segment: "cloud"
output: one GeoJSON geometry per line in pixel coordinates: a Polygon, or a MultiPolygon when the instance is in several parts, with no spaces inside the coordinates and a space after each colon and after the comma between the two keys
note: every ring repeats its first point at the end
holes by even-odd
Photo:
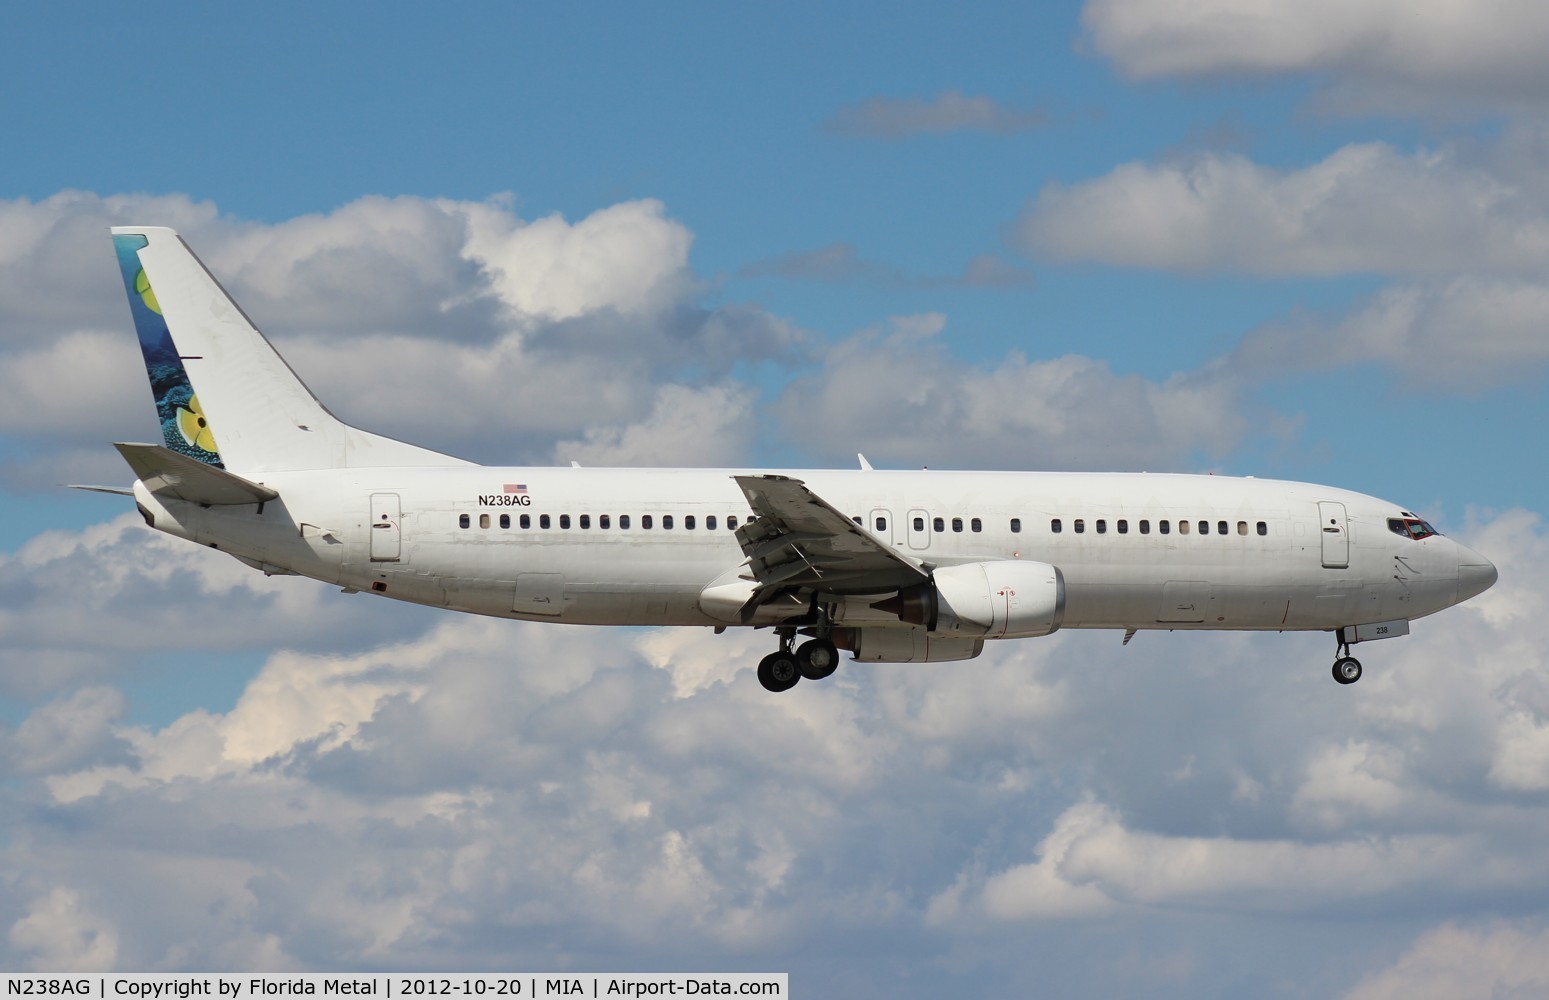
{"type": "MultiPolygon", "coordinates": [[[[1178,991],[1212,991],[1210,954],[1185,963],[1149,930],[1156,920],[1198,931],[1225,915],[1362,913],[1378,928],[1409,921],[1416,900],[1463,909],[1549,884],[1536,742],[1512,751],[1518,717],[1549,725],[1549,696],[1531,681],[1542,671],[1549,540],[1532,514],[1511,511],[1466,525],[1462,537],[1499,561],[1503,584],[1390,650],[1372,651],[1357,700],[1327,679],[1325,637],[1143,634],[1127,647],[1105,632],[994,644],[978,661],[917,667],[846,663],[832,679],[773,698],[751,676],[771,637],[751,630],[609,630],[430,615],[396,634],[329,645],[315,635],[354,602],[397,618],[403,607],[359,596],[320,607],[309,581],[266,579],[199,547],[131,548],[126,524],[44,536],[0,568],[0,577],[42,590],[26,617],[95,579],[104,592],[83,612],[128,652],[169,638],[214,640],[240,628],[300,639],[270,654],[228,706],[205,705],[155,725],[126,721],[124,696],[98,680],[71,683],[4,736],[12,780],[0,787],[0,879],[14,888],[1,912],[6,967],[185,969],[223,962],[247,968],[625,966],[643,957],[742,966],[770,963],[828,983],[839,966],[899,987],[910,977],[1033,968],[1013,949],[976,957],[971,943],[1036,920],[1067,947],[1109,947],[1116,920],[1136,930],[1126,969],[1173,968],[1178,991]],[[912,961],[897,966],[898,940],[911,940],[912,961]],[[220,576],[226,563],[255,586],[220,576]]],[[[23,643],[13,619],[3,644],[43,653],[87,640],[47,620],[23,643]]]]}
{"type": "Polygon", "coordinates": [[[214,204],[197,202],[184,195],[119,195],[103,197],[89,192],[65,190],[38,202],[26,199],[0,200],[0,232],[7,234],[0,251],[0,337],[6,345],[35,344],[65,328],[104,330],[131,326],[120,278],[106,230],[113,225],[146,224],[171,226],[192,234],[220,224],[214,204]]]}
{"type": "Polygon", "coordinates": [[[526,224],[494,206],[468,206],[470,228],[464,253],[487,269],[497,295],[519,314],[553,320],[568,319],[605,308],[628,314],[653,314],[673,305],[691,290],[688,274],[688,253],[693,238],[685,227],[667,218],[661,202],[646,200],[605,207],[572,226],[556,214],[526,224]]]}
{"type": "Polygon", "coordinates": [[[1342,113],[1389,110],[1427,115],[1441,109],[1524,104],[1549,94],[1549,74],[1537,54],[1549,43],[1549,14],[1531,0],[1490,0],[1483,2],[1382,0],[1355,5],[1327,1],[1261,0],[1247,4],[1225,0],[1088,0],[1081,17],[1091,45],[1126,74],[1137,79],[1316,74],[1331,81],[1323,108],[1342,113]]]}
{"type": "Polygon", "coordinates": [[[1452,275],[1458,272],[1503,276],[1542,275],[1549,256],[1549,202],[1538,189],[1520,184],[1501,165],[1487,164],[1449,147],[1406,154],[1380,142],[1344,146],[1318,163],[1296,170],[1279,171],[1230,153],[1208,153],[1179,162],[1123,164],[1103,177],[1071,185],[1050,184],[1024,209],[1013,236],[1026,251],[1061,261],[1085,261],[1187,273],[1206,272],[1326,276],[1353,273],[1452,275]]]}
{"type": "MultiPolygon", "coordinates": [[[[150,530],[132,510],[108,522],[76,531],[43,532],[11,554],[0,555],[0,693],[10,696],[56,691],[97,678],[105,679],[168,655],[184,655],[193,650],[228,651],[246,648],[272,648],[277,640],[300,648],[329,649],[362,640],[368,635],[400,634],[424,620],[418,613],[400,607],[396,615],[376,602],[354,601],[317,582],[267,577],[221,553],[150,530]]],[[[24,732],[18,732],[31,760],[41,751],[24,732]]],[[[84,712],[81,706],[61,711],[84,712]]],[[[40,731],[53,732],[53,722],[40,731]]]]}
{"type": "Polygon", "coordinates": [[[1393,285],[1371,296],[1343,317],[1328,319],[1308,315],[1266,325],[1249,333],[1223,363],[1249,381],[1267,377],[1273,373],[1331,369],[1373,362],[1391,367],[1412,385],[1455,390],[1471,390],[1535,377],[1549,361],[1549,342],[1542,336],[1542,319],[1549,306],[1549,282],[1461,277],[1447,281],[1393,285]]]}
{"type": "Polygon", "coordinates": [[[754,394],[749,390],[725,385],[694,388],[678,385],[662,386],[650,414],[640,422],[622,426],[599,425],[588,428],[581,440],[562,441],[555,445],[554,458],[559,465],[576,460],[587,466],[728,467],[737,465],[748,454],[755,427],[754,394]]]}
{"type": "Polygon", "coordinates": [[[84,972],[113,970],[118,957],[118,940],[116,932],[83,904],[80,892],[57,886],[35,902],[25,916],[12,925],[8,939],[17,950],[32,955],[31,968],[36,971],[67,969],[84,972]]]}
{"type": "Polygon", "coordinates": [[[1391,367],[1413,385],[1466,391],[1533,375],[1549,357],[1539,323],[1549,299],[1549,191],[1526,167],[1543,160],[1542,137],[1526,128],[1489,147],[1448,146],[1405,154],[1383,143],[1346,146],[1313,165],[1290,171],[1273,170],[1235,154],[1209,153],[1176,162],[1122,165],[1103,177],[1067,186],[1051,185],[1023,210],[1014,230],[1020,247],[1043,258],[1197,274],[1243,274],[1290,277],[1378,274],[1402,278],[1359,302],[1344,316],[1295,315],[1260,326],[1221,362],[1222,372],[1250,385],[1289,371],[1323,370],[1376,362],[1391,367]]]}
{"type": "MultiPolygon", "coordinates": [[[[971,897],[985,919],[999,921],[1098,916],[1129,906],[1220,907],[1271,913],[1331,909],[1346,901],[1382,895],[1426,877],[1428,867],[1452,868],[1468,866],[1467,844],[1436,835],[1389,838],[1375,843],[1364,838],[1320,843],[1223,837],[1173,836],[1129,829],[1111,808],[1089,800],[1068,808],[1038,848],[1038,860],[990,875],[971,897]]],[[[941,924],[961,919],[962,881],[932,903],[931,917],[941,924]]]]}
{"type": "Polygon", "coordinates": [[[1389,967],[1366,977],[1346,995],[1346,1000],[1486,1000],[1493,998],[1540,996],[1549,990],[1549,933],[1534,925],[1536,921],[1495,921],[1476,929],[1449,923],[1426,932],[1389,967]]]}
{"type": "MultiPolygon", "coordinates": [[[[184,236],[313,389],[341,416],[364,427],[475,459],[509,463],[544,461],[558,443],[654,420],[664,386],[714,382],[728,399],[750,400],[746,387],[727,379],[738,365],[790,362],[806,353],[807,333],[750,303],[702,304],[710,290],[688,267],[692,234],[656,201],[620,202],[571,223],[556,214],[529,222],[514,215],[505,196],[484,202],[366,197],[332,211],[266,225],[222,217],[213,206],[179,199],[67,193],[39,202],[0,202],[0,221],[11,219],[17,232],[0,264],[0,416],[9,448],[0,479],[21,490],[65,481],[118,482],[124,473],[105,441],[156,435],[142,374],[105,228],[128,221],[178,225],[184,236]]],[[[734,432],[720,436],[721,454],[744,437],[734,432]]]]}
{"type": "Polygon", "coordinates": [[[834,117],[823,123],[822,129],[829,134],[856,138],[897,139],[919,135],[974,131],[1007,134],[1033,130],[1048,125],[1048,116],[1040,109],[1021,109],[1005,107],[987,96],[967,96],[956,90],[947,90],[930,100],[875,97],[841,108],[834,117]]]}
{"type": "Polygon", "coordinates": [[[1236,390],[1230,382],[1207,373],[1176,376],[1161,383],[1113,373],[1101,362],[1075,355],[1035,361],[1013,351],[992,368],[972,368],[955,361],[945,352],[945,317],[928,315],[895,319],[888,328],[863,331],[831,347],[821,371],[792,381],[777,405],[788,436],[808,442],[829,461],[862,450],[875,461],[925,462],[954,468],[1164,468],[1185,462],[1198,449],[1219,454],[1234,445],[1246,431],[1236,390]]]}

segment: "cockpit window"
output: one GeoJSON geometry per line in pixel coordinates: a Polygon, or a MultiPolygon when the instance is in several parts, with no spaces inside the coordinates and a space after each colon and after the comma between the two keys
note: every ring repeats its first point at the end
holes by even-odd
{"type": "Polygon", "coordinates": [[[1427,522],[1421,519],[1412,517],[1405,517],[1401,518],[1389,518],[1387,522],[1390,530],[1397,534],[1417,540],[1440,534],[1427,522]]]}

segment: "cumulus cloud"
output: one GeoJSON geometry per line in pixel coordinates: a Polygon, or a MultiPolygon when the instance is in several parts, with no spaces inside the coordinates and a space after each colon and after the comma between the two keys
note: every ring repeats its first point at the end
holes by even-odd
{"type": "Polygon", "coordinates": [[[555,214],[526,224],[494,206],[470,206],[466,255],[485,266],[501,299],[521,314],[548,319],[568,319],[607,307],[626,314],[654,313],[672,305],[688,291],[688,252],[693,238],[685,226],[667,218],[663,204],[650,199],[603,208],[574,225],[555,214]]]}
{"type": "Polygon", "coordinates": [[[623,426],[598,425],[588,428],[580,440],[562,441],[555,445],[554,458],[557,463],[577,461],[586,466],[728,467],[737,465],[747,455],[755,427],[754,394],[749,390],[723,385],[694,388],[678,385],[662,386],[649,415],[642,421],[623,426]]]}
{"type": "Polygon", "coordinates": [[[1315,164],[1291,171],[1272,170],[1236,154],[1209,153],[1174,162],[1125,164],[1102,177],[1068,186],[1050,185],[1025,207],[1014,230],[1021,247],[1044,258],[1198,274],[1233,273],[1286,277],[1373,274],[1402,276],[1339,316],[1294,315],[1251,330],[1222,362],[1222,372],[1253,384],[1287,371],[1322,370],[1374,362],[1391,367],[1413,385],[1469,390],[1538,373],[1549,356],[1539,327],[1549,296],[1549,192],[1528,165],[1542,162],[1542,138],[1533,130],[1515,130],[1508,139],[1483,149],[1456,145],[1404,153],[1384,144],[1348,145],[1315,164]]]}
{"type": "MultiPolygon", "coordinates": [[[[1036,920],[1057,935],[1112,937],[1115,921],[1212,921],[1224,914],[1341,914],[1358,907],[1373,921],[1408,920],[1415,899],[1480,908],[1500,894],[1549,884],[1539,845],[1549,822],[1536,781],[1543,741],[1522,738],[1516,720],[1549,721],[1549,699],[1540,684],[1549,592],[1549,540],[1533,515],[1511,511],[1467,524],[1463,538],[1500,562],[1502,585],[1366,658],[1360,698],[1328,681],[1325,637],[1143,634],[1127,647],[1104,632],[995,644],[978,661],[914,666],[847,664],[829,681],[769,697],[751,675],[771,640],[764,632],[667,629],[634,632],[432,615],[394,636],[327,647],[318,639],[270,654],[236,699],[153,724],[126,721],[123,696],[99,681],[74,682],[3,736],[8,773],[0,878],[16,888],[1,909],[7,967],[255,968],[626,965],[645,955],[828,973],[839,956],[888,988],[930,966],[962,972],[1015,961],[954,952],[956,945],[1036,920]],[[867,942],[917,940],[918,961],[899,972],[894,951],[867,942]]],[[[331,622],[346,603],[404,610],[363,596],[309,612],[317,585],[250,575],[259,586],[231,586],[197,546],[123,552],[128,524],[44,537],[0,569],[21,588],[44,580],[34,617],[59,593],[99,579],[106,593],[87,613],[111,626],[123,655],[179,636],[174,619],[147,609],[164,603],[205,624],[205,641],[237,628],[278,631],[270,587],[294,592],[301,635],[331,622]],[[122,622],[137,591],[143,631],[122,622]],[[208,579],[178,592],[155,580],[208,579]]],[[[1211,991],[1209,965],[1185,962],[1141,933],[1127,962],[1137,987],[1166,965],[1178,991],[1211,991]]],[[[81,639],[46,621],[24,646],[69,648],[81,639]]]]}
{"type": "Polygon", "coordinates": [[[0,231],[7,233],[0,254],[0,335],[5,345],[33,344],[56,335],[60,330],[129,328],[130,320],[107,232],[109,226],[135,224],[166,225],[187,233],[201,233],[220,224],[215,205],[179,195],[101,195],[68,189],[42,200],[0,200],[0,231]]]}
{"type": "Polygon", "coordinates": [[[1388,365],[1412,385],[1467,390],[1536,376],[1549,360],[1549,342],[1543,335],[1543,317],[1549,308],[1549,282],[1461,277],[1442,282],[1401,284],[1384,288],[1341,317],[1327,319],[1309,316],[1269,324],[1250,332],[1223,362],[1253,381],[1277,372],[1324,370],[1370,362],[1388,365]]]}
{"type": "Polygon", "coordinates": [[[1448,923],[1424,933],[1392,966],[1368,976],[1345,996],[1347,1000],[1488,1000],[1494,998],[1539,996],[1549,991],[1549,933],[1527,921],[1516,922],[1496,921],[1476,929],[1448,923]]]}
{"type": "Polygon", "coordinates": [[[1025,250],[1054,259],[1176,271],[1325,276],[1350,273],[1542,275],[1549,252],[1549,203],[1535,187],[1524,187],[1507,172],[1449,147],[1406,154],[1380,142],[1344,146],[1316,164],[1288,172],[1269,168],[1233,153],[1208,153],[1178,162],[1124,164],[1102,177],[1072,185],[1049,185],[1022,211],[1014,236],[1025,250]]]}
{"type": "Polygon", "coordinates": [[[13,553],[0,555],[0,693],[11,696],[57,690],[93,677],[106,678],[136,662],[142,666],[156,655],[201,649],[226,651],[285,643],[302,648],[335,648],[373,634],[401,634],[425,619],[408,608],[395,615],[375,602],[353,601],[320,583],[267,577],[221,553],[150,530],[136,513],[128,512],[109,522],[74,531],[44,532],[13,553]]]}
{"type": "Polygon", "coordinates": [[[1518,104],[1542,97],[1549,89],[1549,75],[1538,55],[1549,40],[1549,14],[1531,0],[1491,0],[1469,4],[1458,0],[1387,0],[1351,5],[1328,0],[1256,0],[1247,4],[1233,0],[1088,0],[1081,17],[1092,46],[1123,72],[1138,78],[1314,73],[1332,81],[1326,107],[1346,112],[1382,109],[1434,114],[1438,106],[1518,104]]]}
{"type": "MultiPolygon", "coordinates": [[[[662,386],[725,379],[738,364],[785,363],[806,351],[806,333],[751,304],[704,305],[709,289],[688,266],[692,235],[656,201],[623,202],[571,222],[555,214],[529,222],[515,215],[505,196],[484,202],[365,197],[335,210],[266,225],[223,217],[211,205],[182,199],[69,192],[46,200],[0,202],[0,219],[15,232],[0,263],[0,397],[10,454],[0,476],[17,488],[74,480],[115,482],[123,476],[105,441],[155,436],[143,376],[105,229],[128,222],[174,225],[321,398],[346,420],[469,458],[510,463],[544,461],[557,443],[602,428],[620,429],[654,419],[662,386]],[[82,453],[93,442],[100,447],[95,459],[82,453]]],[[[728,397],[745,398],[745,388],[726,382],[728,397]]]]}
{"type": "Polygon", "coordinates": [[[977,131],[1004,134],[1028,131],[1048,125],[1048,116],[1040,109],[1023,109],[1004,106],[987,96],[968,96],[957,90],[946,90],[931,100],[875,97],[842,108],[822,126],[824,131],[839,136],[878,139],[898,139],[924,134],[939,134],[966,131],[977,131]]]}
{"type": "Polygon", "coordinates": [[[832,347],[820,372],[797,379],[787,388],[778,406],[789,437],[829,444],[822,454],[832,461],[861,449],[874,460],[929,463],[960,468],[1161,468],[1184,462],[1198,449],[1217,454],[1233,446],[1245,431],[1235,385],[1208,372],[1176,376],[1163,382],[1115,374],[1105,364],[1079,355],[1035,361],[1020,352],[1012,352],[992,368],[974,368],[953,360],[944,349],[945,317],[932,314],[894,319],[888,328],[863,331],[832,347]]]}

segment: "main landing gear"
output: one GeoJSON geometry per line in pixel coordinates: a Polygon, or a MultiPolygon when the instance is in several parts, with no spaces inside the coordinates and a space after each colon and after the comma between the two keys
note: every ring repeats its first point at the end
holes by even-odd
{"type": "Polygon", "coordinates": [[[1336,633],[1339,641],[1338,655],[1333,665],[1332,674],[1335,680],[1342,685],[1353,684],[1362,677],[1362,665],[1358,660],[1349,654],[1351,644],[1345,640],[1343,628],[1336,633]]]}
{"type": "Polygon", "coordinates": [[[794,628],[786,627],[778,630],[780,637],[780,649],[762,659],[757,670],[759,682],[770,692],[782,692],[791,689],[802,679],[820,680],[829,676],[838,668],[839,656],[836,646],[826,638],[814,638],[793,649],[796,632],[794,628]]]}

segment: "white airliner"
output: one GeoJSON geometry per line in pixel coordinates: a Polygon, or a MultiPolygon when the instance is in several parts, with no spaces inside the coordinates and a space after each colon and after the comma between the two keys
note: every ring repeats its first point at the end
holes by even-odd
{"type": "Polygon", "coordinates": [[[1322,630],[1336,636],[1335,680],[1348,685],[1362,675],[1351,644],[1408,634],[1410,622],[1480,594],[1498,579],[1494,565],[1395,503],[1319,485],[1220,476],[872,470],[787,472],[704,470],[485,467],[348,426],[318,401],[175,232],[161,227],[122,227],[111,230],[164,434],[163,444],[116,444],[138,478],[130,492],[151,527],[226,552],[266,574],[300,575],[389,598],[497,617],[601,625],[747,626],[772,628],[779,646],[758,664],[759,681],[772,692],[832,674],[843,649],[868,662],[951,661],[977,656],[986,640],[1048,635],[1060,628],[1139,630],[1322,630]]]}

